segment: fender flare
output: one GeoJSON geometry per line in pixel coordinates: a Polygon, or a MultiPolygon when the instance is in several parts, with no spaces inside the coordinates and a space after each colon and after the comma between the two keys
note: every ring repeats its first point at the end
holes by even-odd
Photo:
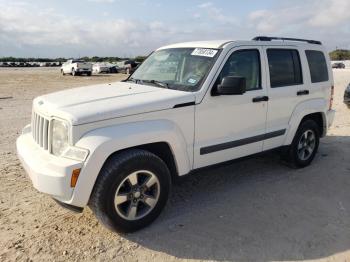
{"type": "Polygon", "coordinates": [[[123,124],[96,129],[89,132],[82,137],[76,144],[77,147],[85,148],[89,150],[89,156],[85,162],[75,188],[71,199],[69,203],[82,207],[87,204],[94,185],[100,171],[108,157],[114,153],[121,150],[147,144],[161,142],[166,142],[169,146],[173,154],[178,173],[180,175],[186,174],[191,170],[193,161],[193,153],[191,150],[191,143],[187,144],[185,138],[180,129],[175,123],[167,120],[150,120],[123,124]]]}
{"type": "Polygon", "coordinates": [[[322,113],[323,123],[324,127],[323,128],[324,132],[320,136],[324,136],[327,129],[327,120],[326,116],[327,106],[327,102],[323,99],[312,99],[310,100],[304,101],[298,104],[294,110],[291,117],[289,121],[289,127],[288,132],[285,139],[284,145],[289,145],[291,144],[299,126],[303,118],[308,115],[315,113],[322,113]]]}

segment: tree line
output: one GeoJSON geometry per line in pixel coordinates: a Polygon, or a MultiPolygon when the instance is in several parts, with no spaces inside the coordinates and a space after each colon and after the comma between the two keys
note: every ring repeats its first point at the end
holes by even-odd
{"type": "Polygon", "coordinates": [[[331,60],[350,60],[350,50],[340,49],[336,49],[338,50],[333,50],[335,51],[330,52],[330,56],[331,60]]]}
{"type": "MultiPolygon", "coordinates": [[[[70,58],[65,58],[61,57],[57,58],[21,58],[15,57],[9,56],[11,57],[0,57],[0,62],[52,62],[60,62],[62,63],[68,60],[70,58]]],[[[137,62],[143,62],[146,57],[147,56],[136,56],[135,58],[131,58],[111,57],[99,57],[97,56],[89,57],[88,58],[87,56],[79,58],[87,62],[111,62],[111,63],[120,61],[129,60],[133,60],[137,62]]]]}
{"type": "MultiPolygon", "coordinates": [[[[60,62],[62,63],[68,60],[68,58],[58,57],[60,58],[29,58],[7,57],[0,57],[0,62],[60,62]]],[[[134,58],[109,57],[101,57],[97,56],[89,57],[85,56],[80,58],[83,60],[89,62],[108,62],[112,63],[125,60],[133,60],[137,62],[142,62],[145,60],[146,56],[137,56],[134,58]]],[[[350,60],[350,50],[341,49],[337,49],[329,53],[331,60],[350,60]]]]}

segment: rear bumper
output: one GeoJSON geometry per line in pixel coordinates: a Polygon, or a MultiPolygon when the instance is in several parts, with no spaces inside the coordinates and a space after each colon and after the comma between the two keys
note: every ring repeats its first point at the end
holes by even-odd
{"type": "Polygon", "coordinates": [[[78,68],[77,67],[76,72],[81,72],[79,73],[84,72],[90,72],[93,70],[91,69],[78,68]]]}
{"type": "Polygon", "coordinates": [[[69,200],[73,194],[73,189],[70,185],[72,170],[83,167],[83,163],[73,160],[57,157],[50,154],[38,146],[34,141],[30,133],[25,133],[18,138],[16,144],[18,157],[21,163],[32,182],[33,186],[39,191],[50,195],[55,198],[63,200],[69,200]]]}
{"type": "Polygon", "coordinates": [[[335,115],[335,110],[328,110],[326,115],[327,117],[327,128],[329,128],[333,123],[335,115]]]}

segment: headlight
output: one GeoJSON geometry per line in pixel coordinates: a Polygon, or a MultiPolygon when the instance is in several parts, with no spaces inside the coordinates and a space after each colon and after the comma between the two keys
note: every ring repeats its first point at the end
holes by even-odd
{"type": "Polygon", "coordinates": [[[53,155],[59,156],[75,160],[81,161],[85,161],[89,153],[87,149],[80,148],[73,146],[69,145],[69,124],[65,121],[54,119],[52,122],[51,146],[51,151],[53,155]]]}
{"type": "Polygon", "coordinates": [[[65,150],[69,147],[68,132],[68,126],[67,122],[66,122],[59,120],[54,119],[52,122],[52,126],[51,145],[51,153],[57,156],[61,156],[65,150]]]}

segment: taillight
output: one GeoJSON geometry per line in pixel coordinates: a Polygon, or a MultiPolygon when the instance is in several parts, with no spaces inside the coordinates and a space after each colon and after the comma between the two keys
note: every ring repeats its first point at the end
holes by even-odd
{"type": "Polygon", "coordinates": [[[334,86],[332,86],[331,89],[331,95],[329,103],[329,110],[332,110],[333,103],[334,91],[334,86]]]}

